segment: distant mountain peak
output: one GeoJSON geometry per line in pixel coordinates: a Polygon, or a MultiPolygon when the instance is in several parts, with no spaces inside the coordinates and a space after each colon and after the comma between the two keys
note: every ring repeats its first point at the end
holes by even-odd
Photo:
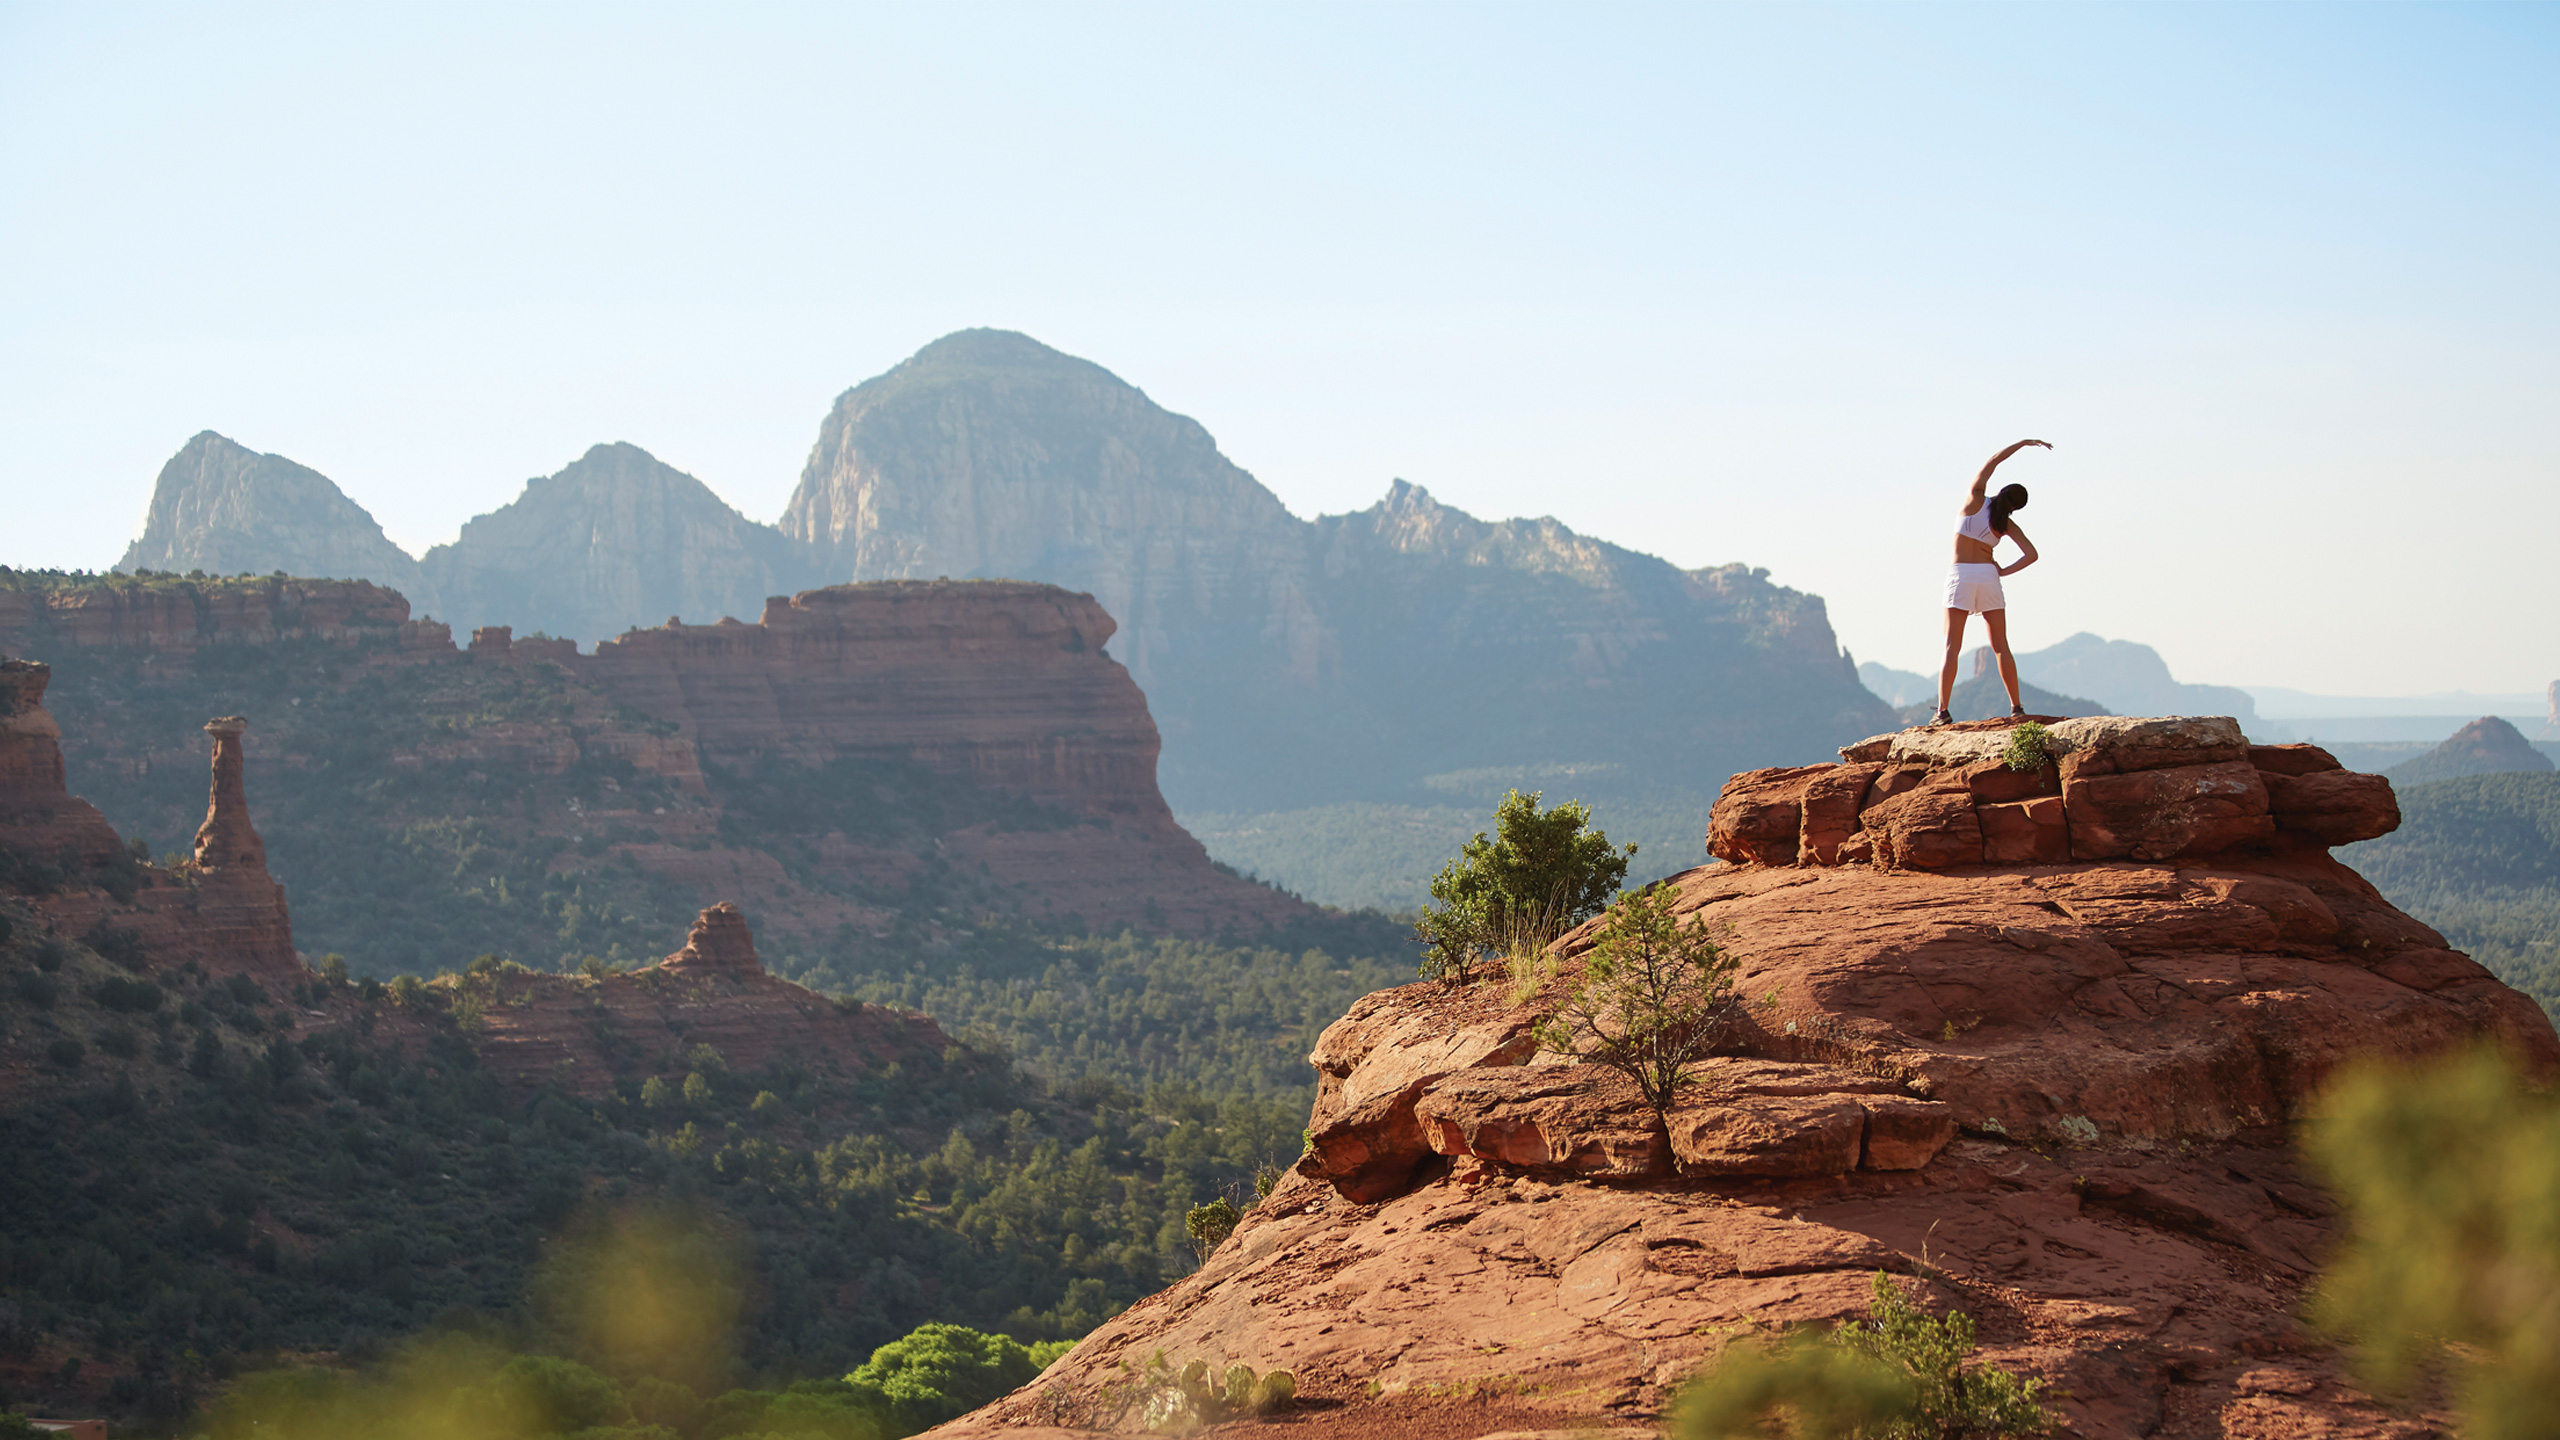
{"type": "Polygon", "coordinates": [[[2472,721],[2431,751],[2384,771],[2395,784],[2413,784],[2477,774],[2553,771],[2553,763],[2509,721],[2494,715],[2472,721]]]}
{"type": "Polygon", "coordinates": [[[157,480],[142,532],[115,567],[119,570],[203,571],[214,574],[263,573],[281,569],[298,576],[364,579],[409,591],[417,583],[416,561],[388,539],[373,516],[324,475],[283,457],[254,451],[209,428],[196,434],[165,464],[157,480]]]}

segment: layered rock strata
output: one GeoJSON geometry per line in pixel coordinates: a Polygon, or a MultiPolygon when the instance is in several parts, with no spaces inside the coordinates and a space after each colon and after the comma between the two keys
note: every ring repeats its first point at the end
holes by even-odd
{"type": "Polygon", "coordinates": [[[756,624],[668,625],[602,643],[575,671],[614,699],[676,723],[707,765],[737,772],[771,760],[808,768],[843,759],[906,762],[1056,809],[1073,824],[1022,828],[970,827],[947,837],[947,848],[1033,891],[1040,913],[1119,924],[1153,915],[1155,924],[1188,930],[1282,922],[1305,912],[1293,899],[1218,871],[1202,846],[1177,823],[1154,782],[1161,741],[1140,689],[1104,650],[1116,623],[1090,596],[1022,582],[894,582],[834,587],[768,600],[756,624]]]}
{"type": "MultiPolygon", "coordinates": [[[[365,779],[509,777],[513,826],[585,848],[559,857],[558,869],[594,868],[625,857],[698,903],[729,894],[798,940],[880,930],[893,923],[875,897],[903,893],[920,867],[941,866],[983,876],[1035,918],[1158,931],[1252,931],[1310,913],[1288,896],[1221,871],[1171,816],[1154,781],[1160,742],[1144,696],[1104,648],[1114,624],[1089,597],[1032,584],[897,582],[768,598],[757,621],[634,631],[582,657],[571,642],[482,625],[461,650],[443,623],[412,620],[404,597],[364,583],[0,576],[0,648],[126,667],[150,689],[193,687],[199,661],[238,645],[326,644],[315,665],[217,666],[215,684],[268,675],[274,688],[223,702],[259,711],[261,761],[298,774],[352,764],[341,735],[320,733],[301,702],[317,684],[341,690],[387,682],[430,707],[365,725],[400,738],[365,779]],[[936,790],[918,814],[803,815],[815,830],[740,843],[721,817],[772,784],[795,789],[840,761],[929,775],[936,790]],[[632,772],[680,792],[674,804],[638,804],[610,776],[632,772]],[[790,872],[801,861],[816,866],[829,885],[802,885],[790,872]]],[[[129,709],[110,700],[68,713],[87,763],[133,779],[195,761],[172,734],[134,732],[129,709]]],[[[116,817],[141,833],[165,833],[181,821],[174,794],[154,813],[116,817]]],[[[115,844],[102,828],[90,844],[102,859],[115,844]]],[[[326,887],[330,873],[287,876],[326,887]]],[[[333,935],[318,948],[357,948],[333,935]]]]}
{"type": "Polygon", "coordinates": [[[1719,841],[1735,859],[1673,878],[1676,911],[1739,962],[1732,1030],[1662,1116],[1609,1070],[1539,1054],[1532,1031],[1595,944],[1596,921],[1557,943],[1543,988],[1517,1003],[1502,986],[1412,986],[1367,997],[1320,1038],[1307,1155],[1199,1272],[1106,1324],[1030,1388],[948,1428],[951,1437],[1071,1425],[1134,1430],[1125,1372],[1153,1355],[1291,1369],[1346,1435],[1376,1397],[1474,1394],[1490,1377],[1556,1425],[1657,1416],[1670,1389],[1738,1336],[1863,1313],[1875,1271],[1911,1277],[1929,1303],[1975,1314],[1988,1360],[2042,1377],[2070,1434],[2100,1437],[2389,1433],[2392,1413],[2348,1384],[2340,1357],[2290,1318],[2339,1229],[2334,1209],[2291,1158],[2290,1130],[2340,1064],[2483,1042],[2507,1047],[2544,1078],[2560,1077],[2560,1040],[2545,1015],[2327,855],[2328,838],[2389,828],[2388,784],[2343,774],[2310,747],[2249,747],[2227,723],[2130,719],[2061,727],[2051,770],[1995,773],[1978,767],[2007,746],[2003,727],[1882,736],[1837,765],[1736,776],[1717,807],[1719,841]],[[2031,826],[2029,858],[1989,860],[2011,806],[2059,809],[2031,826]]]}

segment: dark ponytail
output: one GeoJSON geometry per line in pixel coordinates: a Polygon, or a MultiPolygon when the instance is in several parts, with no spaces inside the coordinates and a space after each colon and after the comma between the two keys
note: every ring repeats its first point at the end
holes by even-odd
{"type": "Polygon", "coordinates": [[[2016,511],[2026,507],[2029,497],[2027,488],[2021,484],[2012,483],[2003,487],[1989,503],[1989,527],[1996,534],[2007,535],[2010,516],[2016,511]]]}

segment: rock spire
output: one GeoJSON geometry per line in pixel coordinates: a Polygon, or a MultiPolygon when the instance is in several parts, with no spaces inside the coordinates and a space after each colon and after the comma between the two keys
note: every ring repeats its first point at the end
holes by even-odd
{"type": "Polygon", "coordinates": [[[195,837],[194,860],[203,870],[234,869],[254,870],[263,875],[266,868],[265,850],[248,814],[244,783],[242,739],[248,723],[244,716],[227,716],[209,720],[203,728],[212,739],[210,795],[207,814],[195,837]]]}

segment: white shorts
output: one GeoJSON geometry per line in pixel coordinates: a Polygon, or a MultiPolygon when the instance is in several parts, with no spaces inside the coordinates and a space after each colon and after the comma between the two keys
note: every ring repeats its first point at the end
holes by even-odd
{"type": "Polygon", "coordinates": [[[1991,563],[1955,563],[1946,586],[1946,607],[1974,614],[2006,609],[1998,565],[1991,563]]]}

